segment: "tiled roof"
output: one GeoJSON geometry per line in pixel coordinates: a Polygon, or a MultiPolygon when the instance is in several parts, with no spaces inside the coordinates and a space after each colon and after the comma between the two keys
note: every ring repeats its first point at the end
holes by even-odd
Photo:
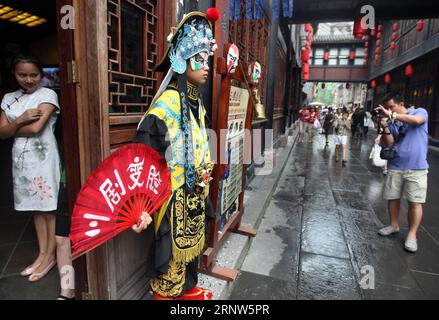
{"type": "Polygon", "coordinates": [[[366,40],[359,39],[355,39],[353,35],[351,34],[341,34],[337,35],[316,35],[313,39],[313,43],[320,42],[362,42],[366,40]]]}

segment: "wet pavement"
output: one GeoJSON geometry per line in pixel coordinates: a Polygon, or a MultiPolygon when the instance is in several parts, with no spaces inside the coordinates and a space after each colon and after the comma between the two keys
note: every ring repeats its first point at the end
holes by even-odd
{"type": "MultiPolygon", "coordinates": [[[[407,205],[403,204],[400,218],[401,232],[388,238],[378,237],[377,230],[388,223],[386,204],[381,198],[383,178],[380,169],[371,166],[368,157],[373,142],[371,137],[360,145],[357,141],[349,142],[348,164],[346,168],[335,162],[333,146],[325,150],[323,136],[318,136],[313,143],[295,144],[290,156],[288,148],[280,152],[273,174],[251,183],[253,190],[246,190],[246,212],[243,221],[246,226],[258,228],[258,232],[247,252],[249,238],[231,233],[224,249],[217,258],[222,266],[240,269],[238,280],[230,283],[200,274],[200,285],[214,290],[216,299],[265,299],[269,300],[322,299],[439,299],[439,219],[437,215],[439,206],[439,152],[429,153],[430,166],[428,200],[424,208],[424,219],[419,235],[419,251],[414,255],[403,250],[404,237],[407,231],[407,205]],[[360,283],[372,266],[375,276],[374,289],[362,289],[360,283]]],[[[40,282],[30,283],[18,273],[30,263],[37,253],[35,230],[30,216],[15,214],[10,208],[0,208],[0,299],[56,299],[59,287],[59,278],[55,268],[40,282]]]]}
{"type": "Polygon", "coordinates": [[[403,247],[407,228],[407,204],[403,201],[400,217],[401,232],[389,237],[382,237],[377,234],[378,229],[389,223],[385,202],[382,198],[383,176],[380,169],[372,166],[368,158],[373,142],[373,135],[362,142],[357,139],[348,142],[349,149],[347,168],[342,168],[341,162],[336,163],[334,159],[334,145],[324,148],[324,136],[317,136],[312,143],[296,144],[288,161],[242,266],[239,277],[234,283],[230,299],[349,299],[358,300],[381,299],[439,299],[439,219],[437,215],[439,206],[439,155],[438,151],[429,153],[430,172],[427,203],[424,207],[424,218],[418,237],[419,251],[414,254],[406,252],[403,247]]]}

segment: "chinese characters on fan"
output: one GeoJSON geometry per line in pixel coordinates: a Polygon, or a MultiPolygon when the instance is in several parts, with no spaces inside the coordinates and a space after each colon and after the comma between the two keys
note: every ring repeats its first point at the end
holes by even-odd
{"type": "MultiPolygon", "coordinates": [[[[114,212],[116,206],[118,206],[123,197],[127,194],[125,186],[118,170],[115,168],[114,173],[115,180],[108,178],[102,183],[99,189],[107,204],[111,211],[114,212]]],[[[129,165],[127,169],[129,173],[129,178],[133,184],[128,183],[128,189],[132,191],[137,188],[141,188],[145,185],[145,181],[141,181],[142,174],[144,167],[144,159],[140,161],[139,157],[135,157],[134,162],[129,165]]],[[[145,188],[151,190],[154,194],[158,194],[158,189],[162,182],[160,175],[160,173],[154,165],[150,165],[145,188]]],[[[100,233],[101,229],[97,229],[100,221],[110,222],[110,218],[104,216],[94,215],[89,213],[85,213],[84,218],[92,220],[89,225],[90,227],[95,229],[87,231],[85,234],[90,237],[94,237],[100,233]]]]}

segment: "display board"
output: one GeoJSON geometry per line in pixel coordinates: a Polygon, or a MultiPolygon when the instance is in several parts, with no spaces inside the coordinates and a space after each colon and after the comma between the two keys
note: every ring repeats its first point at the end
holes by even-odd
{"type": "Polygon", "coordinates": [[[229,108],[227,126],[228,127],[224,152],[227,157],[228,164],[223,175],[223,180],[220,181],[219,186],[220,193],[219,200],[220,206],[219,210],[220,214],[219,224],[218,229],[222,230],[231,217],[238,211],[239,203],[239,196],[242,191],[243,182],[242,179],[242,165],[244,161],[244,149],[245,125],[248,108],[249,98],[248,90],[232,86],[230,90],[229,108]]]}
{"type": "Polygon", "coordinates": [[[221,76],[221,83],[220,100],[213,113],[216,117],[213,127],[218,139],[217,148],[218,162],[214,169],[211,190],[211,197],[216,217],[216,221],[210,225],[208,240],[208,247],[203,254],[201,271],[224,280],[233,281],[237,276],[237,271],[219,266],[216,262],[217,253],[228,232],[240,233],[246,236],[256,236],[255,230],[241,226],[241,220],[244,213],[244,192],[243,188],[245,175],[244,158],[251,148],[251,141],[245,140],[250,136],[245,134],[246,130],[251,130],[252,107],[254,103],[248,83],[247,76],[243,70],[247,70],[246,66],[238,65],[237,48],[234,44],[226,44],[224,50],[224,56],[217,59],[217,71],[221,76]],[[227,131],[225,135],[221,132],[227,131]]]}

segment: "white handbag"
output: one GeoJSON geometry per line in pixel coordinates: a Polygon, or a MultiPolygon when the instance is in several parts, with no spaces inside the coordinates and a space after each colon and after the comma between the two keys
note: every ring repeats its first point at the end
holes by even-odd
{"type": "Polygon", "coordinates": [[[376,144],[373,147],[369,157],[372,161],[372,164],[377,167],[384,167],[386,163],[386,160],[381,159],[380,155],[381,149],[382,149],[380,145],[376,144]]]}

